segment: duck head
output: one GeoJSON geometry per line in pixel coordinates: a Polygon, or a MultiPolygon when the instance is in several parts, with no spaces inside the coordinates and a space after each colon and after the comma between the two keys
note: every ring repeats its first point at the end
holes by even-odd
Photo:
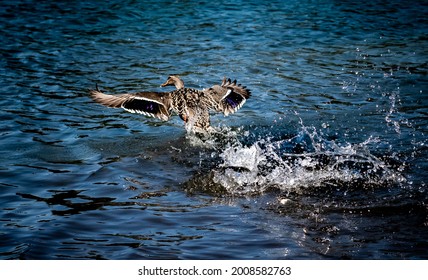
{"type": "Polygon", "coordinates": [[[175,89],[180,89],[184,88],[184,83],[180,78],[178,75],[170,75],[165,83],[162,84],[161,87],[171,86],[175,86],[177,88],[175,89]]]}

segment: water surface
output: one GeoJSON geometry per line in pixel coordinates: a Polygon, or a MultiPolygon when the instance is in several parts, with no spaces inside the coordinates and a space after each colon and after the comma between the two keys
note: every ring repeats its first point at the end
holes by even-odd
{"type": "Polygon", "coordinates": [[[0,139],[0,258],[5,259],[381,259],[426,259],[428,255],[427,143],[428,121],[427,113],[428,7],[424,2],[376,1],[357,3],[349,1],[244,1],[235,3],[204,1],[159,1],[49,2],[2,1],[0,12],[0,80],[1,84],[0,139]],[[210,137],[201,138],[187,133],[178,116],[167,122],[103,107],[89,100],[88,90],[97,84],[109,94],[159,89],[169,74],[180,74],[187,86],[201,89],[221,82],[223,75],[235,79],[252,90],[252,96],[239,112],[228,117],[213,114],[212,123],[217,132],[210,137]]]}

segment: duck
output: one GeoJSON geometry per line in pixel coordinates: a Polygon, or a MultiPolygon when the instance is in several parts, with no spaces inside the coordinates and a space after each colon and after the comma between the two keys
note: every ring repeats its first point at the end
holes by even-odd
{"type": "Polygon", "coordinates": [[[208,88],[201,90],[185,87],[180,75],[169,75],[167,79],[160,87],[174,86],[175,90],[166,92],[148,91],[112,95],[104,93],[99,90],[97,85],[95,90],[90,90],[90,94],[93,100],[102,105],[112,108],[121,108],[131,113],[138,113],[164,121],[168,121],[174,113],[180,117],[184,122],[186,131],[200,132],[204,133],[212,130],[210,122],[210,111],[220,112],[227,116],[236,112],[240,109],[251,95],[251,91],[244,86],[229,78],[224,77],[221,83],[208,88]]]}

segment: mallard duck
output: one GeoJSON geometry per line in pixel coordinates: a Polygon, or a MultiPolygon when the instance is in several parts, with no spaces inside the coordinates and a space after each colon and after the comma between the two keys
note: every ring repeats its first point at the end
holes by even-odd
{"type": "Polygon", "coordinates": [[[170,75],[167,80],[161,87],[172,86],[176,86],[175,90],[168,92],[143,92],[113,95],[106,94],[97,89],[90,91],[91,97],[97,102],[108,107],[121,108],[132,113],[138,113],[157,118],[165,121],[169,120],[172,112],[176,113],[185,122],[185,126],[188,131],[205,132],[211,130],[209,111],[214,110],[218,112],[223,112],[225,116],[235,112],[242,107],[251,94],[247,88],[230,79],[224,78],[220,85],[215,85],[207,89],[201,90],[184,87],[184,83],[178,75],[170,75]]]}

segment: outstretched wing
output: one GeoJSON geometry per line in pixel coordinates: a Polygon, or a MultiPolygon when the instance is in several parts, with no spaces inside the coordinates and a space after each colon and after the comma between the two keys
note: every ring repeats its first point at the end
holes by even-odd
{"type": "Polygon", "coordinates": [[[219,111],[223,112],[226,116],[239,110],[246,101],[250,96],[251,94],[250,90],[240,84],[237,84],[236,80],[232,81],[229,79],[224,78],[221,85],[215,85],[208,89],[204,90],[207,101],[209,107],[219,111]]]}
{"type": "Polygon", "coordinates": [[[170,93],[168,92],[165,93],[161,92],[141,92],[133,94],[128,94],[112,95],[106,94],[102,92],[98,90],[91,90],[90,93],[93,100],[99,103],[108,107],[117,108],[122,108],[127,111],[133,113],[138,113],[146,115],[151,117],[155,117],[160,119],[166,121],[168,120],[170,116],[169,112],[170,102],[170,93]]]}

